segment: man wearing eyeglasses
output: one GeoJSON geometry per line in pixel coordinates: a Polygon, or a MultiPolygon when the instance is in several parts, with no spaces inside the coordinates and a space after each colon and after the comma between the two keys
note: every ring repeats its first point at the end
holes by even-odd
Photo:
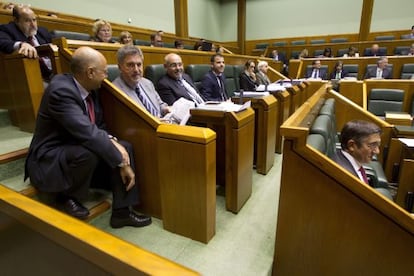
{"type": "Polygon", "coordinates": [[[200,95],[194,83],[190,76],[184,73],[184,66],[182,60],[180,56],[174,53],[167,54],[165,57],[164,69],[165,67],[167,73],[158,80],[157,90],[162,100],[169,105],[173,105],[178,99],[183,98],[194,102],[196,105],[204,102],[204,99],[200,95]]]}
{"type": "MultiPolygon", "coordinates": [[[[358,178],[365,184],[370,185],[366,172],[363,166],[364,164],[368,164],[372,161],[374,157],[380,153],[381,137],[381,129],[376,125],[370,122],[357,120],[347,122],[341,132],[340,140],[341,144],[341,149],[337,150],[336,154],[332,158],[333,160],[358,178]]],[[[390,192],[385,188],[374,188],[378,191],[389,198],[392,199],[390,192]]]]}
{"type": "Polygon", "coordinates": [[[142,106],[150,113],[154,116],[160,118],[171,112],[168,104],[162,101],[153,84],[150,80],[143,77],[143,60],[144,60],[142,52],[138,47],[127,45],[120,48],[117,52],[118,67],[120,71],[120,76],[113,81],[113,84],[129,96],[129,97],[142,106]]]}

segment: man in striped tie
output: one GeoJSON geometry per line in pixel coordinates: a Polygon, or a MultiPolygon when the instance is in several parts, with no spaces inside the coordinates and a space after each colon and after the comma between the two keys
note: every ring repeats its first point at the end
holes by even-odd
{"type": "Polygon", "coordinates": [[[142,52],[139,48],[131,45],[127,45],[120,48],[117,53],[118,65],[121,74],[112,83],[129,96],[129,97],[142,106],[150,113],[154,116],[160,118],[171,112],[168,104],[162,101],[153,84],[150,80],[143,77],[143,60],[144,60],[142,52]]]}
{"type": "MultiPolygon", "coordinates": [[[[368,164],[372,161],[374,157],[380,153],[381,135],[381,129],[373,123],[366,121],[356,120],[354,121],[348,121],[343,128],[340,135],[341,149],[338,149],[336,154],[331,158],[337,163],[361,180],[365,185],[370,185],[366,172],[363,166],[364,164],[368,164]]],[[[390,193],[386,188],[378,187],[373,187],[379,192],[392,200],[392,197],[390,193]]]]}

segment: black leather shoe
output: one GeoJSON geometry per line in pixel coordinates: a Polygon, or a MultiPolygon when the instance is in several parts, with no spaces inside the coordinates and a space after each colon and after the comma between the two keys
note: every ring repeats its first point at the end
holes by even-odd
{"type": "Polygon", "coordinates": [[[144,215],[140,215],[133,213],[135,212],[130,212],[128,216],[127,217],[123,217],[117,216],[113,214],[111,215],[110,224],[112,228],[120,228],[126,226],[141,227],[149,225],[152,223],[151,217],[144,215]]]}
{"type": "Polygon", "coordinates": [[[59,206],[61,210],[72,216],[80,219],[84,219],[88,217],[89,215],[89,210],[76,200],[72,198],[66,200],[62,203],[59,206]]]}

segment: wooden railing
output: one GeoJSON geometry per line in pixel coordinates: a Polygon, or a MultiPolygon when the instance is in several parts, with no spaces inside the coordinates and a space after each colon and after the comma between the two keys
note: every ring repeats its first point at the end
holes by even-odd
{"type": "Polygon", "coordinates": [[[347,275],[352,274],[375,275],[403,275],[411,272],[411,251],[414,245],[414,220],[410,214],[366,185],[362,185],[358,179],[324,155],[306,144],[306,140],[312,119],[317,111],[315,107],[322,98],[335,98],[337,123],[341,129],[345,122],[354,119],[361,119],[373,122],[380,126],[383,131],[382,143],[388,144],[391,136],[392,126],[369,113],[336,92],[320,89],[286,121],[281,130],[285,138],[283,156],[280,198],[279,202],[273,275],[347,275]]]}

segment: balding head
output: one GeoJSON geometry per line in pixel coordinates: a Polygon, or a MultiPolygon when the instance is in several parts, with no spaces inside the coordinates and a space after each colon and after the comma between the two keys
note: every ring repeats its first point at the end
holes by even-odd
{"type": "Polygon", "coordinates": [[[183,69],[183,65],[182,60],[180,56],[174,53],[171,53],[166,55],[164,60],[165,60],[164,66],[167,71],[167,74],[172,78],[178,80],[182,78],[182,75],[184,71],[183,69]]]}
{"type": "Polygon", "coordinates": [[[71,66],[71,70],[74,76],[79,83],[87,90],[91,90],[99,88],[102,82],[107,76],[107,63],[105,57],[99,52],[89,47],[80,47],[73,53],[72,57],[71,66]]]}
{"type": "Polygon", "coordinates": [[[30,7],[26,5],[15,5],[13,9],[13,13],[14,21],[22,33],[27,37],[36,35],[38,27],[37,24],[37,17],[36,15],[30,7]]]}

